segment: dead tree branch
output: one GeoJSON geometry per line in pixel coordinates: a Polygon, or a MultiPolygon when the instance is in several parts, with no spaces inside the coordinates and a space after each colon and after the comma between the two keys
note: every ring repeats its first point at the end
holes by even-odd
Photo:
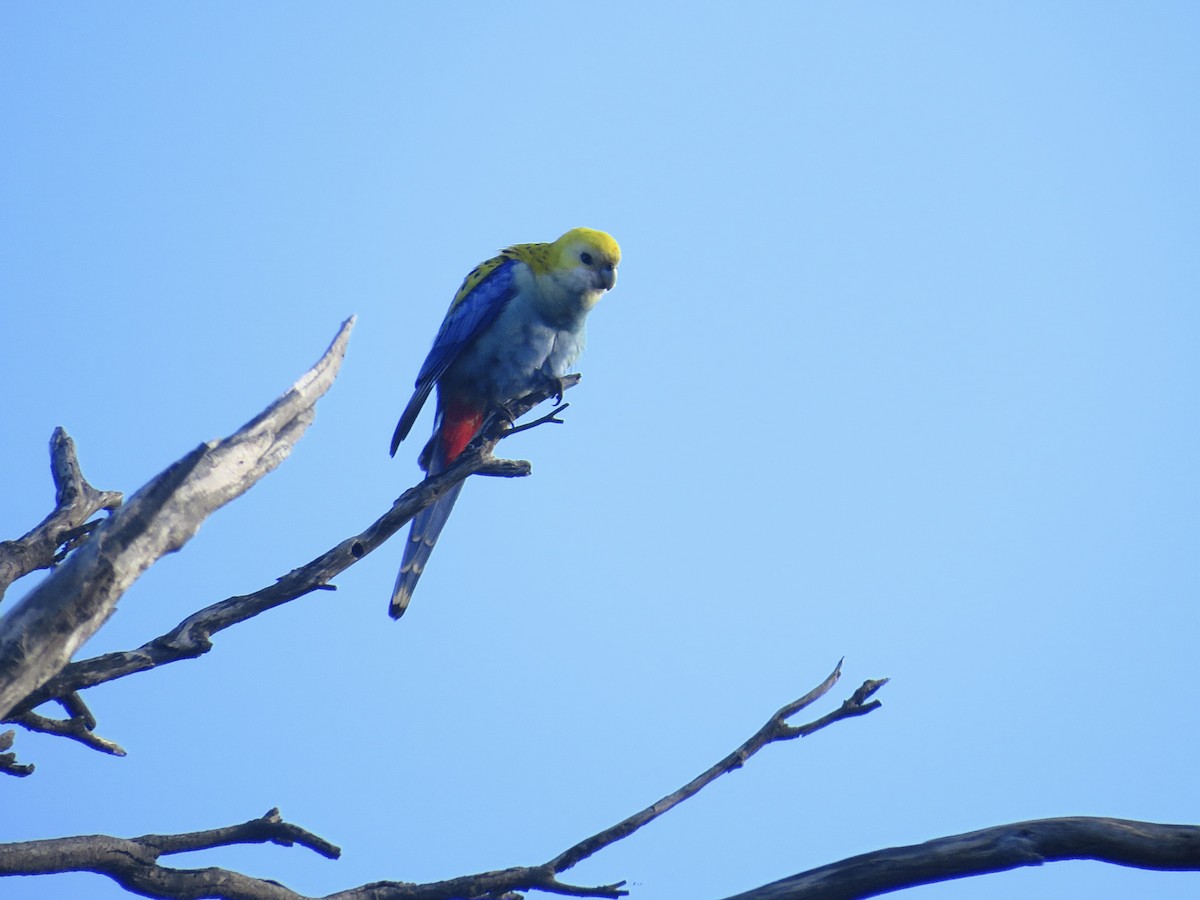
{"type": "MultiPolygon", "coordinates": [[[[278,578],[275,582],[250,594],[230,597],[192,614],[168,632],[133,650],[115,652],[68,664],[59,673],[19,700],[13,707],[13,715],[28,712],[46,701],[171,662],[198,657],[212,649],[211,635],[316,590],[329,588],[332,579],[383,544],[415,516],[457,483],[474,474],[510,477],[528,476],[532,468],[528,462],[496,459],[493,454],[496,444],[511,433],[505,421],[493,420],[448,470],[409,489],[394,502],[390,510],[358,534],[344,540],[307,563],[278,578]]],[[[556,389],[536,392],[510,405],[510,410],[517,418],[555,394],[556,389]]],[[[571,388],[579,382],[578,374],[565,377],[563,388],[571,388]]],[[[24,722],[10,717],[0,717],[5,721],[24,722]]]]}
{"type": "Polygon", "coordinates": [[[352,318],[344,323],[333,343],[317,364],[274,403],[229,438],[203,444],[155,477],[90,535],[53,573],[35,587],[0,620],[0,718],[6,717],[24,699],[61,671],[73,654],[110,616],[120,595],[152,564],[167,553],[180,549],[213,511],[241,494],[285,459],[313,419],[315,403],[330,386],[339,369],[353,323],[352,318]]]}
{"type": "Polygon", "coordinates": [[[613,826],[578,843],[550,861],[548,865],[557,873],[568,869],[607,846],[627,836],[700,791],[717,778],[742,766],[753,755],[770,743],[806,736],[843,719],[864,715],[879,707],[880,701],[868,699],[886,683],[887,679],[871,680],[866,682],[836,710],[807,725],[791,726],[787,720],[825,695],[840,679],[842,660],[824,681],[804,696],[778,710],[761,729],[734,751],[681,788],[613,826]]]}
{"type": "MultiPolygon", "coordinates": [[[[149,897],[171,900],[203,896],[228,900],[308,900],[277,882],[258,879],[217,868],[182,870],[161,866],[157,860],[164,854],[251,842],[298,843],[334,859],[341,852],[326,840],[282,821],[275,809],[264,817],[229,828],[172,836],[152,835],[131,839],[95,835],[0,845],[0,875],[41,874],[69,871],[90,871],[109,876],[128,889],[149,897]]],[[[887,680],[866,681],[840,708],[805,725],[791,726],[786,720],[825,695],[840,678],[841,662],[826,680],[803,697],[780,709],[746,742],[700,776],[645,809],[576,844],[543,865],[503,869],[424,884],[388,881],[372,883],[328,896],[325,900],[447,900],[501,896],[513,892],[536,890],[563,896],[616,898],[627,894],[622,882],[596,886],[578,886],[560,881],[558,875],[600,850],[628,836],[692,796],[724,774],[738,768],[766,744],[805,736],[841,720],[869,713],[881,704],[870,698],[887,680]]]]}
{"type": "Polygon", "coordinates": [[[21,725],[30,731],[70,738],[92,749],[115,756],[123,757],[127,755],[125,750],[115,743],[105,739],[94,733],[96,721],[73,715],[66,719],[56,719],[40,715],[32,710],[10,716],[6,721],[21,725]]]}
{"type": "MultiPolygon", "coordinates": [[[[865,854],[807,872],[731,897],[726,900],[857,900],[924,884],[1063,860],[1086,859],[1153,870],[1200,871],[1200,826],[1160,824],[1106,818],[1074,817],[1021,822],[865,854]]],[[[229,827],[178,835],[150,835],[129,839],[96,835],[0,845],[0,875],[32,875],[85,870],[109,876],[131,892],[163,900],[205,896],[233,900],[309,900],[276,881],[258,879],[220,868],[176,869],[159,865],[160,856],[242,843],[299,844],[334,860],[341,854],[336,846],[301,828],[282,821],[276,809],[259,819],[229,827]]],[[[371,883],[330,895],[323,900],[439,900],[509,896],[514,892],[537,890],[562,896],[617,897],[627,894],[621,883],[588,887],[561,882],[557,876],[581,860],[622,839],[690,797],[724,773],[737,769],[766,744],[808,735],[840,720],[866,714],[880,705],[870,698],[887,679],[867,681],[838,709],[804,725],[790,725],[786,720],[828,692],[841,673],[839,667],[815,690],[781,709],[745,743],[697,778],[643,810],[577,844],[543,865],[511,868],[423,884],[389,881],[371,883]]],[[[0,751],[11,741],[11,732],[0,736],[0,751]]]]}
{"type": "Polygon", "coordinates": [[[226,897],[250,900],[291,900],[300,896],[279,884],[216,868],[185,870],[158,865],[160,856],[244,843],[273,843],[288,847],[297,843],[333,860],[340,856],[340,849],[312,833],[283,821],[275,808],[260,818],[237,825],[200,832],[172,835],[148,835],[129,839],[94,835],[13,843],[0,846],[0,875],[47,874],[75,871],[90,871],[106,875],[128,890],[148,897],[163,898],[226,897]]]}
{"type": "Polygon", "coordinates": [[[1098,817],[1065,817],[1014,823],[941,838],[915,845],[875,851],[805,872],[731,897],[725,900],[856,900],[931,883],[998,872],[1057,861],[1084,859],[1149,870],[1200,871],[1200,826],[1162,824],[1098,817]]]}
{"type": "Polygon", "coordinates": [[[61,427],[54,430],[50,442],[51,473],[56,492],[55,509],[39,524],[19,539],[0,542],[0,600],[11,583],[36,570],[49,568],[62,557],[58,549],[66,543],[68,549],[81,537],[90,518],[101,510],[113,511],[123,502],[121,492],[100,491],[92,487],[83,475],[77,458],[73,441],[61,427]]]}
{"type": "Polygon", "coordinates": [[[31,774],[34,770],[34,766],[29,764],[20,764],[16,762],[16,753],[9,751],[15,739],[15,731],[11,729],[0,734],[0,773],[21,777],[31,774]]]}

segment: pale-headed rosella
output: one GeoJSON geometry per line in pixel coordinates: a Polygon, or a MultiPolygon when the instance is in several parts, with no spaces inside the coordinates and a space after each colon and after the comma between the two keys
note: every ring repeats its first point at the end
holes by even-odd
{"type": "MultiPolygon", "coordinates": [[[[416,380],[416,389],[401,416],[391,443],[392,456],[408,434],[433,387],[438,388],[434,434],[420,456],[421,463],[430,476],[445,470],[478,434],[489,414],[505,411],[508,404],[566,376],[584,347],[586,315],[615,283],[621,250],[610,234],[587,228],[573,228],[551,243],[516,244],[471,270],[458,290],[416,380]]],[[[390,615],[398,619],[404,612],[427,561],[463,486],[461,481],[414,518],[390,605],[390,615]]]]}

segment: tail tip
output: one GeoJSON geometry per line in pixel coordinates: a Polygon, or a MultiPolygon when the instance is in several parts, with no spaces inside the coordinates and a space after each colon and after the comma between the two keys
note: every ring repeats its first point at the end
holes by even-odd
{"type": "Polygon", "coordinates": [[[415,584],[409,579],[404,576],[408,573],[402,573],[392,595],[388,611],[391,618],[398,620],[403,616],[409,604],[415,584]]]}

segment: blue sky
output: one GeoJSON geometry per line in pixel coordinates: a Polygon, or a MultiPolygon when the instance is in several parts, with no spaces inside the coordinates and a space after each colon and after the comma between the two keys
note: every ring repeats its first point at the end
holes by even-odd
{"type": "MultiPolygon", "coordinates": [[[[717,897],[867,850],[1033,817],[1084,814],[1194,822],[1200,499],[1197,403],[1200,15],[1191,3],[713,4],[456,6],[260,3],[6,5],[0,13],[0,328],[5,336],[0,538],[16,537],[42,518],[53,501],[45,448],[54,425],[66,427],[95,486],[129,492],[200,441],[232,432],[317,359],[346,315],[359,316],[343,371],[294,457],[141,579],[85,653],[134,647],[208,603],[261,587],[368,524],[417,478],[417,440],[389,460],[387,441],[446,305],[467,269],[508,243],[551,239],[576,224],[610,230],[624,247],[620,283],[594,313],[567,424],[515,437],[503,451],[534,461],[532,479],[471,481],[403,621],[385,615],[401,547],[385,546],[323,591],[220,635],[210,655],[91,691],[101,732],[130,751],[124,760],[25,734],[17,747],[38,773],[6,784],[0,839],[201,829],[255,817],[271,807],[344,847],[336,864],[293,848],[235,848],[186,862],[234,867],[315,895],[379,879],[425,880],[542,860],[684,783],[847,658],[842,697],[866,677],[891,676],[880,711],[802,742],[767,749],[744,769],[572,874],[582,883],[630,879],[639,898],[717,897]]],[[[1198,878],[1074,862],[912,891],[921,898],[1196,896],[1198,878]]],[[[5,897],[123,896],[98,875],[5,882],[5,897]]]]}

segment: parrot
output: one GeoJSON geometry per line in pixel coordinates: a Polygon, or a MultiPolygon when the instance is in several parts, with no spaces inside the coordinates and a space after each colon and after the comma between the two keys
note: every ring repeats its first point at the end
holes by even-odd
{"type": "MultiPolygon", "coordinates": [[[[458,289],[416,379],[414,393],[401,414],[390,444],[392,457],[411,430],[432,389],[438,388],[433,434],[417,460],[430,477],[446,469],[479,433],[490,414],[505,411],[508,403],[563,379],[582,352],[585,340],[585,319],[604,293],[615,286],[621,254],[615,238],[602,231],[580,227],[569,230],[553,242],[517,244],[471,269],[458,289]]],[[[461,481],[414,518],[389,606],[390,617],[398,620],[407,609],[411,596],[463,486],[461,481]]]]}

